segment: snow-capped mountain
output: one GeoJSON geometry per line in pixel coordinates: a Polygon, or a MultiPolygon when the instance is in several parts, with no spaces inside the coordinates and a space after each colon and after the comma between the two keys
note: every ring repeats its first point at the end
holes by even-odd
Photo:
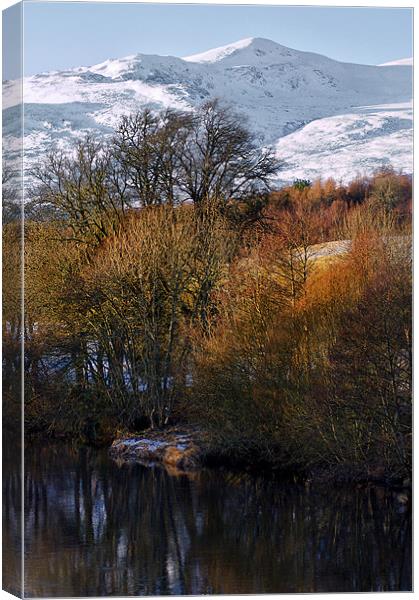
{"type": "MultiPolygon", "coordinates": [[[[410,102],[412,95],[412,68],[406,65],[372,66],[339,62],[318,54],[297,51],[263,38],[250,38],[203,53],[182,58],[139,54],[119,59],[110,59],[97,65],[43,73],[25,78],[23,83],[25,110],[25,153],[28,166],[54,146],[68,148],[72,139],[93,131],[100,135],[110,135],[122,114],[133,112],[146,105],[156,109],[168,107],[183,110],[192,110],[207,100],[217,97],[233,105],[236,111],[245,115],[260,145],[275,144],[279,155],[287,162],[280,180],[291,179],[304,168],[313,153],[317,156],[314,169],[319,177],[329,171],[336,154],[337,135],[344,158],[339,173],[344,178],[354,174],[353,158],[357,158],[358,147],[363,146],[364,161],[360,166],[366,170],[377,166],[377,161],[388,162],[396,143],[400,151],[398,166],[409,170],[411,157],[411,111],[385,108],[363,110],[358,107],[410,102]],[[315,137],[320,142],[316,153],[313,144],[315,137]],[[373,138],[380,138],[378,146],[371,143],[373,138]]],[[[3,128],[11,153],[18,142],[17,111],[15,90],[18,82],[3,83],[3,128]]]]}

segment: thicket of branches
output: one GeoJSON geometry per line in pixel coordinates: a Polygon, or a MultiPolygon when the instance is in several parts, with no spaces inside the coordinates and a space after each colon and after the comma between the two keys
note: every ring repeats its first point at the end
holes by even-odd
{"type": "Polygon", "coordinates": [[[71,155],[54,153],[37,168],[25,229],[25,323],[21,321],[19,283],[20,229],[11,212],[3,228],[4,286],[3,316],[5,395],[12,398],[19,376],[21,330],[25,338],[26,431],[80,436],[91,441],[114,433],[119,428],[161,427],[177,422],[198,424],[211,434],[214,453],[247,462],[265,461],[283,468],[326,467],[363,475],[405,475],[411,468],[411,179],[388,169],[349,183],[299,181],[278,191],[269,191],[270,178],[280,166],[269,151],[258,150],[239,118],[230,110],[213,101],[194,114],[142,112],[122,120],[110,144],[101,144],[89,137],[79,143],[71,155]]]}

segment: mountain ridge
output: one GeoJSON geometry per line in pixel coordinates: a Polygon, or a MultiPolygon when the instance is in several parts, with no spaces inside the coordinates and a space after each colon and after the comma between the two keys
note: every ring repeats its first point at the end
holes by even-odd
{"type": "MultiPolygon", "coordinates": [[[[170,108],[189,111],[215,97],[232,105],[237,112],[247,119],[259,145],[279,145],[278,141],[317,120],[353,113],[358,107],[411,101],[412,93],[412,68],[405,65],[374,66],[340,62],[322,55],[295,50],[268,39],[255,37],[245,39],[201,53],[182,58],[170,56],[136,54],[118,59],[109,59],[95,65],[37,74],[24,78],[25,114],[25,150],[28,164],[34,162],[52,147],[68,149],[73,140],[87,133],[95,133],[102,136],[109,136],[122,115],[134,112],[144,106],[159,109],[170,108]]],[[[3,84],[3,117],[11,155],[20,131],[13,130],[14,81],[3,84]]]]}

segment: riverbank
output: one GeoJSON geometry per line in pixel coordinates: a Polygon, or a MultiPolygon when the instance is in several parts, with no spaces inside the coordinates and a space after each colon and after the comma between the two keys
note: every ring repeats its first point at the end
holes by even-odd
{"type": "Polygon", "coordinates": [[[206,453],[205,446],[205,434],[196,428],[190,427],[173,427],[163,431],[155,430],[148,430],[140,434],[134,434],[116,438],[109,449],[109,453],[112,458],[125,462],[138,462],[146,466],[162,465],[169,469],[174,469],[182,471],[192,471],[200,468],[204,465],[206,453]]]}
{"type": "Polygon", "coordinates": [[[246,460],[229,454],[214,441],[210,433],[191,425],[169,427],[165,430],[148,430],[135,434],[128,434],[116,437],[109,448],[109,456],[120,463],[139,463],[145,466],[161,466],[174,475],[195,472],[205,467],[234,469],[243,472],[255,472],[262,474],[279,475],[286,479],[308,483],[317,483],[321,484],[340,483],[379,484],[406,490],[411,489],[411,478],[386,471],[380,464],[369,467],[365,465],[333,465],[319,464],[308,467],[301,465],[282,465],[264,460],[256,455],[246,460]]]}

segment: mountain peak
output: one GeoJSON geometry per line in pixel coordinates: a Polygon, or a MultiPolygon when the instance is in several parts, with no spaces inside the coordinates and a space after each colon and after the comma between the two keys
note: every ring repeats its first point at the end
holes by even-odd
{"type": "Polygon", "coordinates": [[[228,58],[241,51],[253,51],[262,53],[266,53],[283,47],[271,40],[265,38],[255,37],[249,37],[238,41],[197,54],[189,56],[183,58],[184,61],[201,63],[205,62],[214,63],[228,58]]]}

